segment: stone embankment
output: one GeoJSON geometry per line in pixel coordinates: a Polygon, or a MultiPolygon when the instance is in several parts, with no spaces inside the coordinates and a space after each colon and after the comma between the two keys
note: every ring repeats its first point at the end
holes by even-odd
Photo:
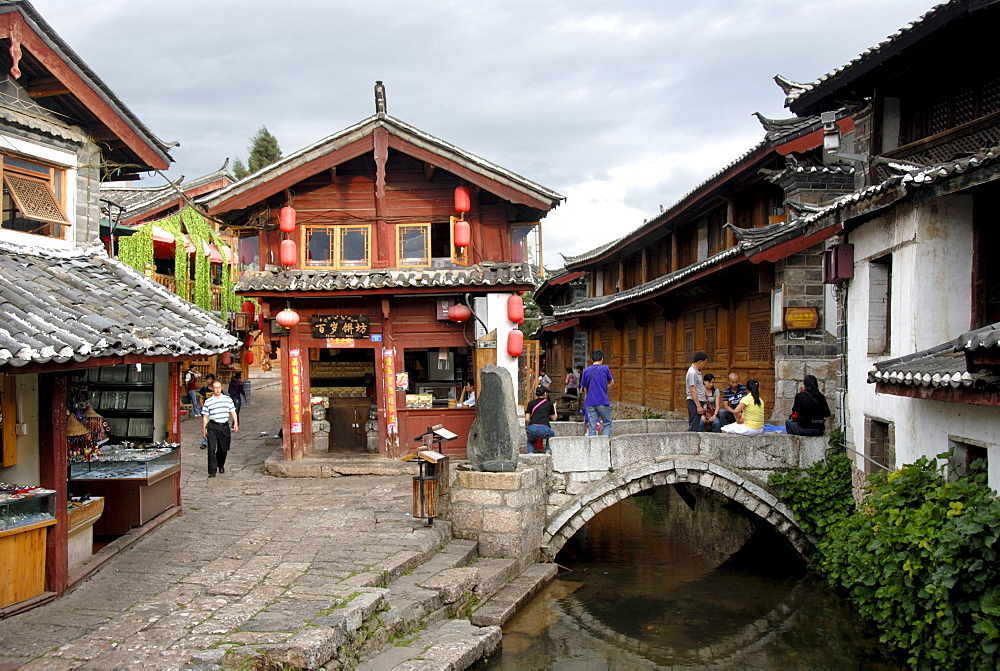
{"type": "Polygon", "coordinates": [[[133,535],[102,550],[102,567],[58,600],[0,622],[0,669],[149,668],[169,669],[249,667],[460,669],[493,652],[500,642],[500,626],[541,584],[555,576],[553,565],[532,565],[519,574],[520,562],[479,558],[475,541],[453,540],[449,523],[438,521],[430,528],[409,516],[413,502],[409,475],[293,478],[265,476],[264,463],[274,452],[280,394],[275,379],[255,379],[251,405],[245,406],[225,473],[208,480],[198,424],[190,420],[182,422],[182,512],[137,540],[133,535]]]}

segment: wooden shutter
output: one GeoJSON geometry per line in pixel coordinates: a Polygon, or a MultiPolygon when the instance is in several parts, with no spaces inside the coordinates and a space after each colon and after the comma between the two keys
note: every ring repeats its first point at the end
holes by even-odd
{"type": "Polygon", "coordinates": [[[26,218],[51,223],[68,225],[70,223],[63,212],[49,183],[46,181],[7,172],[4,175],[4,181],[12,198],[20,211],[26,218]]]}

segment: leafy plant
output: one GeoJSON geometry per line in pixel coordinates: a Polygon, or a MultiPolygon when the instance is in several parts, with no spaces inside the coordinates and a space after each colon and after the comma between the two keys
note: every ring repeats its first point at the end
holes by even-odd
{"type": "Polygon", "coordinates": [[[842,521],[851,514],[855,507],[851,486],[851,472],[850,459],[842,452],[833,452],[828,454],[826,459],[817,462],[807,469],[795,468],[769,476],[769,484],[781,493],[783,502],[793,511],[801,529],[811,536],[823,535],[829,527],[842,521]]]}
{"type": "MultiPolygon", "coordinates": [[[[863,508],[852,512],[850,461],[839,451],[805,471],[799,469],[771,476],[770,483],[777,488],[805,531],[815,536],[820,557],[819,568],[833,585],[845,590],[859,611],[879,629],[882,642],[907,655],[907,663],[914,668],[996,668],[1000,662],[1000,572],[996,548],[1000,527],[1000,502],[980,471],[949,483],[938,461],[924,457],[894,472],[872,475],[863,508]]],[[[948,453],[937,457],[947,463],[948,453]]]]}

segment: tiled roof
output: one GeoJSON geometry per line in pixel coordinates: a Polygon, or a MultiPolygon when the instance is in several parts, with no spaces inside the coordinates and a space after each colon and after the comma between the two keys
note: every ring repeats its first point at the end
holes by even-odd
{"type": "Polygon", "coordinates": [[[228,177],[231,182],[236,180],[224,166],[219,170],[187,182],[183,182],[183,177],[172,184],[166,184],[154,186],[127,186],[111,184],[106,185],[102,184],[100,190],[102,199],[109,200],[122,207],[130,218],[140,215],[146,211],[153,211],[179,198],[180,194],[228,177]]]}
{"type": "Polygon", "coordinates": [[[810,83],[796,83],[779,76],[775,78],[786,94],[785,106],[794,110],[801,98],[830,94],[869,71],[888,56],[887,52],[897,52],[918,42],[935,29],[957,15],[970,10],[968,0],[952,0],[935,6],[919,18],[898,30],[876,45],[867,49],[849,62],[829,72],[810,83]]]}
{"type": "Polygon", "coordinates": [[[875,363],[868,374],[868,383],[930,387],[942,387],[983,389],[1000,386],[1000,375],[989,369],[969,369],[966,353],[986,349],[1000,350],[1000,322],[969,332],[950,342],[914,354],[875,363]]]}
{"type": "Polygon", "coordinates": [[[603,310],[622,303],[631,302],[647,295],[655,293],[681,281],[691,275],[720,264],[725,261],[739,256],[739,246],[718,253],[700,262],[660,277],[648,282],[629,289],[605,296],[588,298],[563,306],[552,306],[552,315],[557,318],[573,316],[603,310]]]}
{"type": "Polygon", "coordinates": [[[296,168],[371,134],[375,128],[381,127],[416,146],[453,161],[467,169],[526,194],[536,199],[550,203],[553,208],[566,198],[562,195],[395,118],[385,114],[377,114],[299,150],[219,191],[198,200],[209,209],[216,207],[232,197],[260,186],[296,168]]]}
{"type": "Polygon", "coordinates": [[[688,204],[688,200],[705,186],[734,168],[754,157],[763,149],[767,148],[771,144],[766,141],[762,141],[733,161],[706,179],[680,199],[672,206],[652,219],[646,221],[640,226],[621,237],[577,256],[565,257],[565,265],[568,269],[598,258],[605,253],[633,239],[642,232],[654,229],[663,222],[670,219],[676,212],[688,204]]]}
{"type": "Polygon", "coordinates": [[[473,266],[437,269],[376,269],[361,271],[343,271],[324,269],[282,270],[273,267],[260,271],[245,271],[234,288],[236,292],[247,293],[281,291],[279,292],[346,291],[391,289],[436,288],[461,290],[467,288],[518,285],[535,285],[531,264],[499,263],[484,263],[473,266]]]}
{"type": "Polygon", "coordinates": [[[165,142],[157,137],[117,96],[101,79],[54,30],[31,4],[25,0],[0,0],[0,15],[20,10],[29,24],[37,27],[40,36],[56,53],[61,55],[70,68],[131,127],[138,136],[167,162],[173,161],[168,153],[173,147],[178,146],[176,142],[165,142]]]}
{"type": "MultiPolygon", "coordinates": [[[[783,119],[771,119],[763,116],[758,111],[753,114],[765,129],[765,140],[772,145],[778,145],[800,136],[806,135],[822,127],[821,121],[818,116],[794,117],[783,119]]],[[[840,110],[841,114],[838,118],[844,116],[844,110],[840,110]]]]}
{"type": "Polygon", "coordinates": [[[19,367],[31,363],[49,363],[82,362],[93,358],[131,355],[184,357],[216,354],[238,347],[239,341],[227,332],[226,324],[127,266],[108,257],[100,245],[90,249],[46,250],[0,242],[0,311],[5,316],[0,325],[0,369],[6,366],[19,367]]]}
{"type": "Polygon", "coordinates": [[[755,229],[733,229],[745,254],[751,256],[792,238],[814,233],[823,228],[851,219],[860,207],[869,213],[892,205],[911,193],[987,167],[996,165],[1000,156],[1000,146],[982,150],[973,156],[945,163],[920,168],[899,164],[895,168],[905,171],[867,188],[838,198],[828,205],[791,222],[786,222],[755,229]]]}

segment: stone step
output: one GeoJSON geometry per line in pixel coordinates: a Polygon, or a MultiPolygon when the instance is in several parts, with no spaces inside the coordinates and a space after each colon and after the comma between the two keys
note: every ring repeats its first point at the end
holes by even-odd
{"type": "Polygon", "coordinates": [[[478,570],[478,579],[473,592],[480,603],[484,602],[517,576],[519,568],[519,562],[514,559],[487,559],[481,558],[469,566],[478,570]]]}
{"type": "Polygon", "coordinates": [[[548,583],[555,578],[558,572],[557,565],[550,563],[532,564],[510,583],[503,587],[472,613],[471,622],[478,626],[503,626],[536,594],[548,583]]]}
{"type": "Polygon", "coordinates": [[[502,633],[500,627],[476,627],[467,620],[448,620],[420,632],[409,639],[401,639],[375,657],[356,666],[357,671],[386,671],[391,670],[406,671],[447,669],[452,670],[467,669],[484,656],[492,655],[500,646],[502,633]]]}

